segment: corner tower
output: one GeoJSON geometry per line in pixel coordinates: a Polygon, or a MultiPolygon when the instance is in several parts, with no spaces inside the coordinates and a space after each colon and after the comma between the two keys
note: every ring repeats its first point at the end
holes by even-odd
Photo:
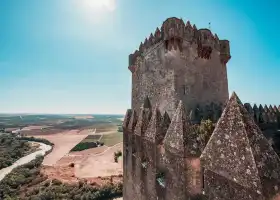
{"type": "Polygon", "coordinates": [[[129,69],[132,73],[132,109],[138,111],[144,99],[148,96],[152,105],[157,104],[162,115],[165,110],[172,117],[178,104],[181,99],[187,111],[194,110],[197,106],[204,107],[210,103],[225,104],[229,97],[226,64],[231,58],[229,40],[220,40],[217,35],[213,35],[209,29],[197,29],[195,25],[192,26],[189,21],[186,23],[181,19],[173,17],[164,21],[160,29],[156,29],[155,33],[150,34],[149,38],[139,45],[139,49],[129,56],[129,69]]]}

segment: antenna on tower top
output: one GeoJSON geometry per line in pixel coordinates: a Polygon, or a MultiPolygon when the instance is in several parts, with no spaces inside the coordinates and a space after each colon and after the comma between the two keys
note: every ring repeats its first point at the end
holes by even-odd
{"type": "Polygon", "coordinates": [[[209,29],[211,32],[211,22],[209,22],[209,29]]]}

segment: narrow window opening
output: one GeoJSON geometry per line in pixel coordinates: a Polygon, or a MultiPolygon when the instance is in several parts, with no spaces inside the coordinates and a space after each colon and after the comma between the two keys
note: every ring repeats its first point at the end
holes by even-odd
{"type": "Polygon", "coordinates": [[[136,156],[136,150],[134,146],[132,149],[132,155],[135,156],[136,156]]]}
{"type": "Polygon", "coordinates": [[[202,170],[202,189],[204,190],[205,185],[203,184],[205,184],[204,181],[204,169],[202,168],[201,172],[202,170]]]}
{"type": "Polygon", "coordinates": [[[166,39],[165,44],[165,49],[168,49],[168,41],[166,39]]]}
{"type": "Polygon", "coordinates": [[[127,140],[125,143],[125,147],[128,148],[129,147],[128,142],[127,140]]]}

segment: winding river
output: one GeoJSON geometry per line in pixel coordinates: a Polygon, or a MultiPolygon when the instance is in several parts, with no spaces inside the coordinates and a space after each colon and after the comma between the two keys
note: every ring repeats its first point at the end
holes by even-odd
{"type": "Polygon", "coordinates": [[[44,154],[52,148],[52,147],[43,143],[35,142],[31,142],[29,143],[35,144],[39,144],[39,150],[37,150],[37,151],[27,155],[21,158],[15,162],[11,166],[4,168],[0,170],[0,181],[15,168],[17,167],[25,164],[28,163],[36,158],[36,156],[41,155],[46,155],[44,154]]]}

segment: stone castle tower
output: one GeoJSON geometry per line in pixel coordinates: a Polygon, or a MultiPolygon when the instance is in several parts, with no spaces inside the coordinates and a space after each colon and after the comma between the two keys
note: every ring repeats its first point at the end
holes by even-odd
{"type": "Polygon", "coordinates": [[[220,40],[207,29],[198,30],[188,22],[184,24],[182,20],[175,18],[169,18],[163,24],[161,30],[157,29],[154,35],[140,45],[140,49],[130,56],[129,67],[132,73],[132,108],[127,111],[123,124],[123,161],[124,171],[123,178],[124,182],[123,195],[123,200],[205,200],[279,200],[280,178],[280,159],[262,133],[259,127],[269,128],[280,126],[280,107],[243,105],[235,93],[229,100],[226,68],[226,64],[230,57],[228,41],[220,40]],[[197,134],[193,131],[193,123],[197,123],[202,119],[211,119],[217,123],[214,131],[202,153],[198,151],[197,134]]]}
{"type": "Polygon", "coordinates": [[[198,105],[204,107],[214,102],[219,106],[223,105],[229,98],[226,63],[231,59],[229,41],[227,40],[220,40],[217,35],[213,35],[209,29],[197,29],[195,25],[192,26],[189,21],[185,24],[183,20],[173,17],[164,21],[160,29],[156,29],[155,33],[150,35],[149,39],[146,39],[144,43],[141,43],[139,49],[129,56],[129,68],[132,73],[132,109],[139,111],[141,104],[146,96],[148,96],[152,104],[158,104],[160,112],[166,111],[171,116],[174,112],[180,99],[183,103],[187,111],[195,110],[198,105]]]}

